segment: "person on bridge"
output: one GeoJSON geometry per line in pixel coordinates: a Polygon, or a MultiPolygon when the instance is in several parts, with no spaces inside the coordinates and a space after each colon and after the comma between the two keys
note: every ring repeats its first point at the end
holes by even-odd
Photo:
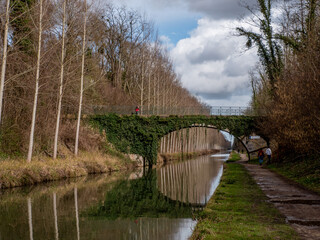
{"type": "Polygon", "coordinates": [[[271,158],[272,152],[269,146],[268,147],[265,152],[266,152],[267,158],[268,156],[268,160],[267,164],[270,164],[271,162],[271,158]]]}
{"type": "Polygon", "coordinates": [[[136,106],[135,111],[136,115],[140,114],[139,113],[139,109],[140,111],[139,106],[136,106]]]}
{"type": "Polygon", "coordinates": [[[258,156],[260,167],[262,165],[264,156],[264,153],[261,148],[258,152],[258,156]]]}

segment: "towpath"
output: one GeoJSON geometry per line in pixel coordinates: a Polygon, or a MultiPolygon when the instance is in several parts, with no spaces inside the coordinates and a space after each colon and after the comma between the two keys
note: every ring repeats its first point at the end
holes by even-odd
{"type": "Polygon", "coordinates": [[[270,202],[274,204],[277,209],[285,216],[288,223],[298,232],[302,239],[313,240],[320,240],[320,196],[304,189],[296,184],[269,170],[258,165],[251,164],[247,164],[245,160],[245,156],[242,156],[241,164],[243,164],[268,198],[270,202]]]}

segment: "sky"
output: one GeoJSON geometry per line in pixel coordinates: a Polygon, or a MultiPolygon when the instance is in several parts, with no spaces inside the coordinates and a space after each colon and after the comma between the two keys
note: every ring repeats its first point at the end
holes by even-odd
{"type": "MultiPolygon", "coordinates": [[[[240,26],[239,18],[247,18],[249,13],[240,3],[241,0],[116,0],[112,2],[116,4],[126,5],[130,8],[134,9],[146,14],[154,23],[159,33],[160,38],[170,51],[170,56],[173,62],[176,73],[181,77],[182,85],[204,102],[212,106],[236,106],[243,107],[248,106],[251,96],[248,72],[256,65],[258,58],[255,49],[249,51],[245,51],[245,39],[235,36],[235,27],[240,26]]],[[[256,0],[243,0],[249,5],[255,4],[256,0]]]]}

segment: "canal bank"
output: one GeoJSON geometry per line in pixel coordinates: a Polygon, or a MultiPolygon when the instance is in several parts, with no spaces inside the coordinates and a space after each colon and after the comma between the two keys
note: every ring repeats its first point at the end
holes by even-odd
{"type": "Polygon", "coordinates": [[[125,173],[121,171],[110,175],[101,174],[88,176],[81,178],[72,178],[61,181],[56,181],[25,187],[0,190],[0,237],[5,236],[7,240],[16,239],[122,239],[161,239],[165,240],[172,239],[187,239],[192,235],[192,231],[197,223],[195,216],[203,207],[212,195],[219,183],[223,170],[223,164],[229,154],[219,154],[213,156],[209,155],[183,161],[178,161],[150,171],[143,171],[139,169],[125,173]]]}
{"type": "Polygon", "coordinates": [[[191,239],[301,239],[289,224],[287,224],[285,218],[268,200],[257,184],[247,171],[244,166],[237,163],[225,163],[224,173],[219,186],[203,212],[198,215],[198,222],[191,239]]]}
{"type": "MultiPolygon", "coordinates": [[[[144,166],[143,159],[141,156],[133,154],[123,154],[109,147],[107,153],[101,151],[87,152],[82,152],[76,157],[72,154],[66,154],[66,157],[54,160],[46,156],[35,157],[34,160],[28,163],[24,159],[8,160],[0,160],[0,189],[19,187],[54,181],[71,178],[75,178],[85,176],[92,174],[99,174],[131,170],[144,166]]],[[[156,167],[160,167],[170,162],[186,160],[219,152],[221,150],[206,150],[192,153],[180,154],[182,153],[170,154],[159,154],[156,167]]]]}
{"type": "Polygon", "coordinates": [[[24,159],[8,160],[4,160],[0,161],[0,189],[18,187],[37,184],[45,182],[55,181],[64,179],[73,178],[95,174],[108,173],[116,171],[122,171],[135,168],[136,163],[132,161],[125,155],[114,151],[112,154],[108,154],[96,151],[94,152],[82,152],[76,157],[70,154],[64,158],[54,160],[51,158],[42,156],[28,163],[24,159]]]}
{"type": "MultiPolygon", "coordinates": [[[[187,239],[191,236],[194,228],[193,239],[299,239],[296,233],[286,222],[285,218],[274,208],[242,165],[233,163],[223,164],[229,154],[220,154],[204,156],[184,161],[178,161],[150,171],[137,171],[128,172],[120,171],[114,175],[94,175],[81,178],[71,178],[64,181],[55,181],[47,184],[4,190],[0,191],[1,222],[5,223],[0,230],[0,235],[7,236],[11,239],[26,239],[20,237],[32,232],[36,238],[49,235],[56,239],[73,239],[78,235],[87,239],[131,239],[135,236],[144,239],[187,239]],[[12,234],[11,225],[16,229],[16,234],[12,234]],[[21,220],[16,220],[17,216],[22,216],[21,220]],[[53,225],[53,219],[57,222],[57,226],[53,225]],[[224,175],[219,184],[223,171],[224,175]],[[211,197],[218,186],[216,193],[211,197]],[[69,228],[73,229],[70,233],[69,228]]],[[[238,160],[236,154],[232,154],[230,160],[234,161],[238,160]]]]}

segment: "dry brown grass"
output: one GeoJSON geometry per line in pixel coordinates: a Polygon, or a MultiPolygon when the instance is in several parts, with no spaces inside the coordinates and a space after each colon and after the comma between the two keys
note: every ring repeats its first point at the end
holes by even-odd
{"type": "Polygon", "coordinates": [[[8,188],[36,184],[36,183],[52,181],[62,179],[84,176],[90,174],[103,173],[127,169],[133,164],[128,161],[126,162],[122,159],[101,153],[97,152],[81,152],[77,158],[70,156],[65,157],[67,158],[54,160],[47,157],[38,157],[28,164],[25,159],[10,160],[2,161],[0,163],[0,188],[8,188]]]}

